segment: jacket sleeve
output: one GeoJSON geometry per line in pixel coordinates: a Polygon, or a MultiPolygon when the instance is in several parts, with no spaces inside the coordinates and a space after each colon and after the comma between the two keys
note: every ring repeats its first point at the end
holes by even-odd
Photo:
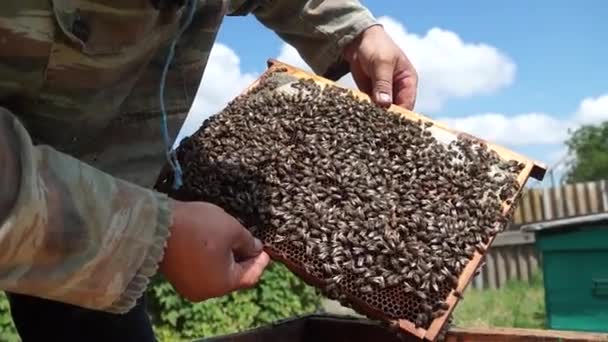
{"type": "Polygon", "coordinates": [[[354,39],[363,31],[371,26],[379,24],[368,9],[364,7],[356,0],[329,0],[323,1],[305,0],[231,0],[228,15],[233,16],[252,13],[262,24],[276,32],[278,36],[297,50],[303,59],[312,69],[316,73],[332,80],[337,80],[349,72],[348,64],[342,59],[342,52],[345,46],[354,39]]]}
{"type": "Polygon", "coordinates": [[[28,133],[15,116],[4,109],[0,110],[0,289],[63,302],[83,307],[115,313],[123,313],[132,308],[145,289],[151,276],[157,271],[157,266],[162,257],[171,221],[168,198],[161,194],[112,177],[67,155],[45,146],[34,146],[28,133]]]}

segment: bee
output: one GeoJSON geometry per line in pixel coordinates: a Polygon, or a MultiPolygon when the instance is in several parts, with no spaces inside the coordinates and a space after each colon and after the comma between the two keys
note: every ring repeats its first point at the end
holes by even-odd
{"type": "Polygon", "coordinates": [[[340,274],[339,274],[337,275],[336,275],[331,278],[332,280],[335,284],[339,284],[344,278],[344,275],[340,274]]]}
{"type": "Polygon", "coordinates": [[[439,288],[436,282],[436,281],[433,280],[431,284],[431,287],[435,292],[439,292],[439,288]]]}
{"type": "Polygon", "coordinates": [[[446,311],[442,310],[438,310],[433,312],[431,317],[433,318],[431,319],[435,319],[440,317],[444,315],[446,311]]]}
{"type": "Polygon", "coordinates": [[[374,264],[374,260],[373,256],[368,254],[367,256],[366,254],[365,260],[365,264],[370,265],[374,264]]]}
{"type": "Polygon", "coordinates": [[[430,312],[434,309],[431,306],[425,303],[422,303],[420,306],[421,309],[428,312],[430,312]]]}
{"type": "Polygon", "coordinates": [[[388,286],[393,286],[398,284],[401,280],[401,276],[394,274],[387,276],[386,282],[388,286]]]}
{"type": "Polygon", "coordinates": [[[313,253],[313,249],[312,245],[306,245],[305,250],[305,255],[311,257],[313,253]]]}
{"type": "Polygon", "coordinates": [[[417,328],[421,327],[426,324],[427,320],[427,316],[425,314],[421,313],[419,314],[418,314],[415,320],[415,327],[417,328]]]}
{"type": "Polygon", "coordinates": [[[358,274],[356,275],[362,274],[368,271],[366,269],[361,267],[362,268],[355,268],[352,270],[354,274],[358,274]]]}
{"type": "Polygon", "coordinates": [[[423,290],[429,290],[430,284],[431,283],[427,280],[428,281],[424,281],[420,287],[423,290]]]}
{"type": "Polygon", "coordinates": [[[422,291],[415,291],[416,296],[417,296],[423,300],[426,300],[428,298],[426,294],[422,291]]]}
{"type": "Polygon", "coordinates": [[[380,276],[376,276],[378,277],[372,277],[371,279],[372,283],[378,284],[377,285],[381,288],[385,288],[386,286],[386,285],[384,277],[380,276]]]}
{"type": "Polygon", "coordinates": [[[361,293],[365,293],[364,294],[373,292],[373,290],[371,286],[367,285],[366,286],[360,287],[359,290],[361,293]]]}
{"type": "Polygon", "coordinates": [[[334,267],[331,265],[327,263],[324,263],[322,266],[323,271],[328,274],[332,274],[334,271],[334,267]]]}

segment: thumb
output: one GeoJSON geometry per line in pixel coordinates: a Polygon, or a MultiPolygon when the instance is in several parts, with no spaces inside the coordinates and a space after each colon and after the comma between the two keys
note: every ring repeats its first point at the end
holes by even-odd
{"type": "Polygon", "coordinates": [[[255,257],[261,253],[263,249],[263,243],[258,239],[253,237],[250,231],[240,225],[233,242],[233,251],[236,261],[238,261],[255,257]]]}
{"type": "Polygon", "coordinates": [[[393,77],[395,64],[391,61],[389,61],[379,58],[372,63],[372,68],[370,77],[372,81],[373,95],[374,100],[378,105],[388,107],[393,103],[393,77]]]}
{"type": "Polygon", "coordinates": [[[234,285],[236,289],[245,289],[253,287],[260,279],[265,269],[270,262],[270,258],[268,254],[263,252],[256,257],[239,263],[235,263],[234,268],[234,275],[236,279],[234,285]]]}

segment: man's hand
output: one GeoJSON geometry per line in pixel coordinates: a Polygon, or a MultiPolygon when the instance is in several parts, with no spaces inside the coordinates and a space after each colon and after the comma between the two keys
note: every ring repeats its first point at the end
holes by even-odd
{"type": "Polygon", "coordinates": [[[177,291],[188,300],[196,302],[224,295],[236,290],[252,287],[257,283],[269,261],[269,257],[262,249],[262,243],[256,239],[234,218],[219,207],[209,203],[201,202],[188,202],[172,201],[173,223],[164,258],[161,263],[160,270],[168,279],[177,291]]]}
{"type": "Polygon", "coordinates": [[[344,57],[350,64],[352,76],[360,90],[366,93],[379,105],[386,107],[396,104],[412,111],[415,105],[418,82],[418,76],[413,66],[404,53],[387,34],[382,26],[376,25],[367,29],[344,49],[344,57]]]}

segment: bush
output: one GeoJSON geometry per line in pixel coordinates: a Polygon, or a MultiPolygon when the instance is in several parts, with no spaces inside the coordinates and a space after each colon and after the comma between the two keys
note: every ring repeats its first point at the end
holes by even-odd
{"type": "MultiPolygon", "coordinates": [[[[313,288],[306,285],[282,265],[273,263],[266,271],[259,284],[253,289],[234,293],[220,298],[211,299],[202,303],[194,304],[188,302],[180,297],[167,282],[160,278],[156,278],[148,292],[150,314],[154,323],[154,328],[159,341],[181,341],[232,333],[260,326],[284,318],[316,311],[320,306],[320,300],[313,288]]],[[[8,302],[4,294],[0,292],[0,340],[8,342],[19,342],[10,314],[8,302]]]]}
{"type": "Polygon", "coordinates": [[[224,297],[211,299],[199,304],[191,304],[177,295],[169,283],[159,279],[154,282],[149,295],[150,309],[152,317],[159,340],[164,341],[188,340],[232,333],[264,325],[277,320],[316,311],[320,306],[320,299],[313,288],[308,286],[283,266],[274,262],[266,271],[259,284],[253,289],[233,293],[224,297]]]}
{"type": "Polygon", "coordinates": [[[6,297],[4,292],[0,292],[0,337],[2,341],[11,342],[15,342],[20,341],[12,320],[10,313],[10,309],[7,297],[6,297]]]}

